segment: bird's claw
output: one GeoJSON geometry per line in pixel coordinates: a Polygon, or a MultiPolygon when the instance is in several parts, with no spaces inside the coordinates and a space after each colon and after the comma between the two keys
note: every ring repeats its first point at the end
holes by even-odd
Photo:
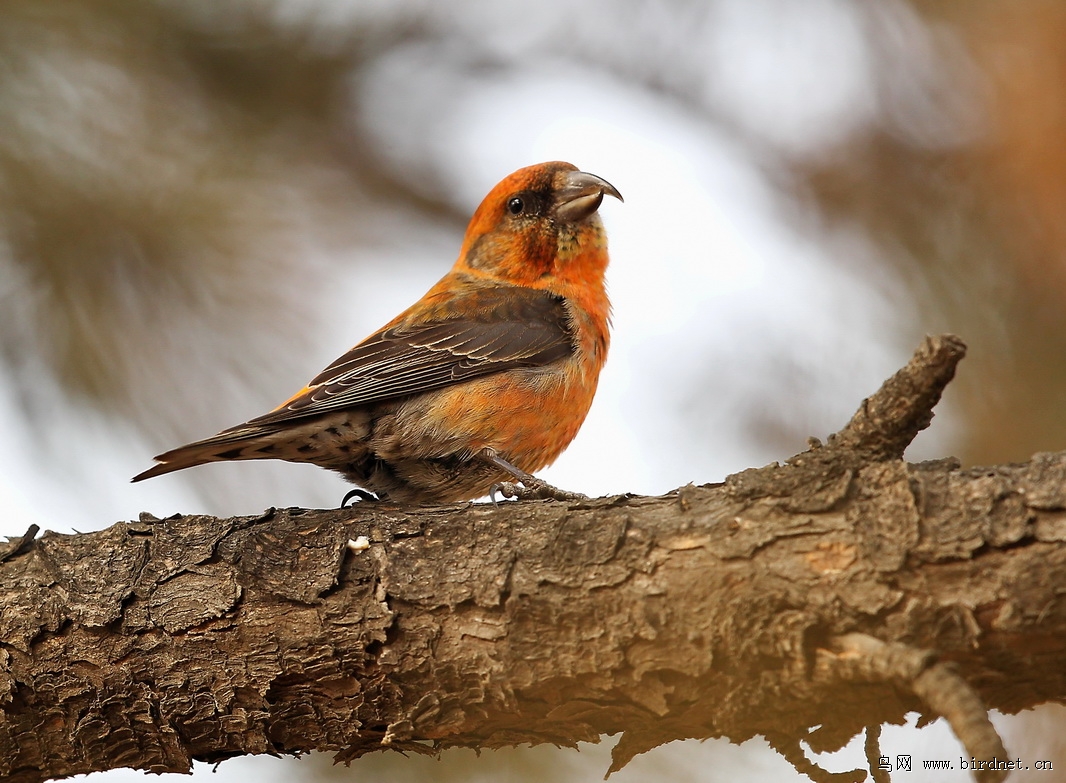
{"type": "Polygon", "coordinates": [[[492,485],[489,490],[489,498],[494,505],[498,506],[499,504],[496,498],[497,491],[505,499],[517,498],[518,485],[512,482],[497,482],[492,485]]]}
{"type": "Polygon", "coordinates": [[[380,500],[377,496],[365,490],[358,488],[354,488],[345,494],[339,508],[345,508],[351,499],[356,498],[362,502],[374,502],[380,500]]]}

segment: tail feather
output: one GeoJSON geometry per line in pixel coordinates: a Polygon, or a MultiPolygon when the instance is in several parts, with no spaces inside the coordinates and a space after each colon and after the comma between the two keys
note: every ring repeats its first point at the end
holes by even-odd
{"type": "Polygon", "coordinates": [[[365,457],[367,450],[365,443],[370,434],[369,414],[365,412],[340,411],[330,415],[307,418],[298,422],[279,422],[257,423],[253,421],[225,430],[212,437],[176,448],[154,457],[158,463],[134,477],[132,481],[137,482],[160,475],[211,462],[265,459],[279,459],[297,462],[307,462],[342,471],[352,463],[365,457]]]}
{"type": "Polygon", "coordinates": [[[154,465],[150,468],[138,474],[131,479],[131,483],[139,482],[143,480],[197,465],[202,464],[209,460],[196,461],[177,463],[178,462],[171,463],[165,462],[154,465]]]}
{"type": "Polygon", "coordinates": [[[153,458],[159,463],[133,477],[130,482],[138,482],[149,478],[211,462],[224,461],[273,458],[277,456],[273,453],[276,446],[275,440],[263,438],[269,433],[260,431],[253,434],[225,431],[213,437],[185,445],[161,454],[153,458]]]}

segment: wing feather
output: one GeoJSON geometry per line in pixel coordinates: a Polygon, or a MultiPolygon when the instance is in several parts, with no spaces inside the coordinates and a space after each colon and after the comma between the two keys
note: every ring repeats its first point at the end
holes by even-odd
{"type": "Polygon", "coordinates": [[[420,324],[395,326],[375,333],[331,364],[311,382],[307,391],[278,409],[248,422],[252,425],[269,424],[326,413],[351,406],[397,398],[444,387],[474,378],[516,368],[542,366],[569,356],[574,349],[570,317],[564,300],[546,292],[512,286],[493,286],[467,295],[475,301],[454,303],[450,310],[462,314],[420,324]]]}

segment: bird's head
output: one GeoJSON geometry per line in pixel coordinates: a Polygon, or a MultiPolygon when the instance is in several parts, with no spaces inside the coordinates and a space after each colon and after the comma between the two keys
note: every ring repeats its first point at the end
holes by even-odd
{"type": "Polygon", "coordinates": [[[597,211],[606,194],[622,200],[620,193],[607,181],[595,175],[580,171],[570,163],[555,161],[522,168],[505,178],[492,189],[475,212],[468,227],[456,270],[514,283],[552,289],[555,281],[601,281],[607,262],[606,239],[597,211]]]}

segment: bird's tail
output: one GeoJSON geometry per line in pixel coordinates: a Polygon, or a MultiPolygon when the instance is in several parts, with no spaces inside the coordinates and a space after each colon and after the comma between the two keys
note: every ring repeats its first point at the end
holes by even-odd
{"type": "Polygon", "coordinates": [[[188,444],[163,453],[153,458],[159,463],[133,477],[131,481],[136,482],[175,471],[211,462],[239,460],[276,458],[277,439],[269,436],[276,433],[273,429],[266,431],[262,428],[244,425],[220,433],[210,438],[188,444]]]}

